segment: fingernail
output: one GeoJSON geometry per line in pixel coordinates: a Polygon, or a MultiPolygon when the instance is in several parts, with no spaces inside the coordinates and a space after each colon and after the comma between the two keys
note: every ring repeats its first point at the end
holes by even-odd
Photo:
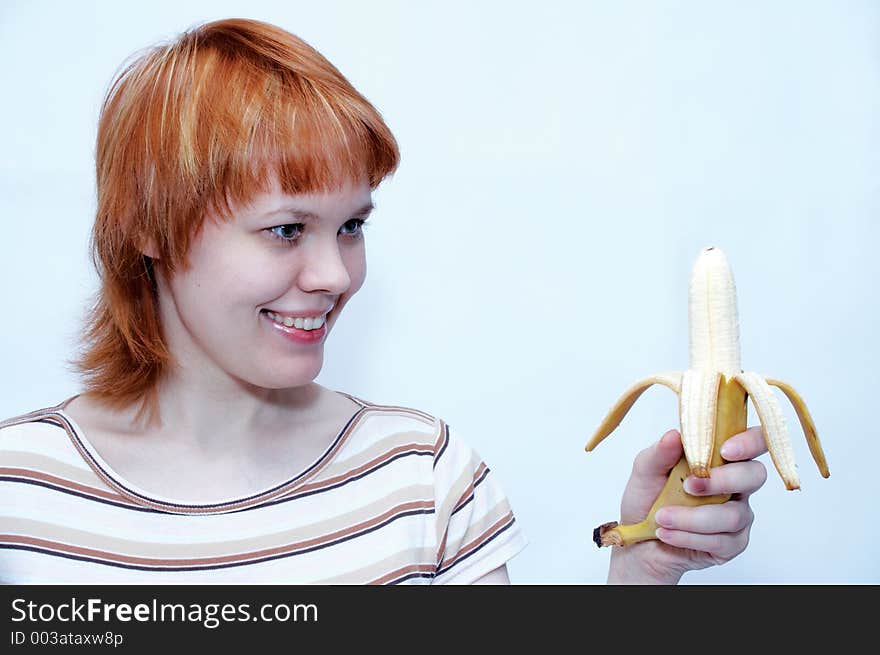
{"type": "Polygon", "coordinates": [[[743,455],[743,449],[742,445],[736,442],[732,443],[728,441],[723,444],[720,451],[721,455],[726,459],[735,459],[743,455]]]}
{"type": "Polygon", "coordinates": [[[692,494],[698,494],[704,492],[707,487],[706,483],[702,478],[689,477],[683,482],[683,487],[686,492],[692,494]]]}
{"type": "Polygon", "coordinates": [[[659,509],[655,514],[655,522],[659,525],[666,527],[673,527],[669,523],[670,516],[668,511],[664,509],[659,509]]]}

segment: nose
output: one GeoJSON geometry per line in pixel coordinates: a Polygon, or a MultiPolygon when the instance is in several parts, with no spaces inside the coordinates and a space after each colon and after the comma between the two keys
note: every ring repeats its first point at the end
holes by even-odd
{"type": "Polygon", "coordinates": [[[339,296],[351,287],[351,277],[338,243],[334,237],[328,239],[316,239],[303,259],[298,278],[299,286],[305,291],[321,291],[339,296]]]}

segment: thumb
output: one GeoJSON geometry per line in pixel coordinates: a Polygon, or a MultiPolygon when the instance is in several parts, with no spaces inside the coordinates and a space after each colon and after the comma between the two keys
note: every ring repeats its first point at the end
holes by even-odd
{"type": "Polygon", "coordinates": [[[683,450],[680,433],[676,430],[672,429],[662,435],[659,441],[639,453],[634,462],[633,471],[634,476],[647,479],[654,478],[662,478],[664,482],[670,471],[683,455],[683,450]]]}
{"type": "Polygon", "coordinates": [[[644,519],[665,484],[671,469],[676,465],[683,455],[680,433],[675,429],[665,432],[658,442],[640,452],[635,459],[630,477],[625,489],[621,503],[621,517],[624,523],[635,523],[644,519]]]}

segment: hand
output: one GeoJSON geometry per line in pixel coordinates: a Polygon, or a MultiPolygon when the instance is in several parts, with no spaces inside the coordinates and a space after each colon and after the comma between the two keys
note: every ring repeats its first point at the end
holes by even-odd
{"type": "MultiPolygon", "coordinates": [[[[763,464],[752,459],[767,451],[760,426],[755,426],[726,440],[721,454],[730,463],[711,469],[710,478],[688,477],[685,482],[685,490],[693,495],[732,494],[731,499],[722,504],[710,504],[696,507],[668,506],[658,510],[655,519],[662,526],[658,532],[659,540],[644,541],[629,546],[613,548],[608,580],[609,584],[676,584],[685,572],[722,564],[734,558],[746,548],[754,516],[748,502],[749,496],[760,488],[766,480],[767,473],[763,464]]],[[[638,454],[621,502],[621,524],[633,524],[644,520],[666,481],[669,472],[683,455],[679,431],[670,430],[656,443],[638,454]]]]}

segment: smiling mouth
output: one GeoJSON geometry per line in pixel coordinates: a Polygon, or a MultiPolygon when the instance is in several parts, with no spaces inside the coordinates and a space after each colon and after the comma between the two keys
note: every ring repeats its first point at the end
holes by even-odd
{"type": "Polygon", "coordinates": [[[280,327],[293,328],[304,331],[310,331],[317,330],[325,326],[328,314],[315,317],[305,317],[307,318],[284,316],[265,309],[260,312],[280,327]]]}

